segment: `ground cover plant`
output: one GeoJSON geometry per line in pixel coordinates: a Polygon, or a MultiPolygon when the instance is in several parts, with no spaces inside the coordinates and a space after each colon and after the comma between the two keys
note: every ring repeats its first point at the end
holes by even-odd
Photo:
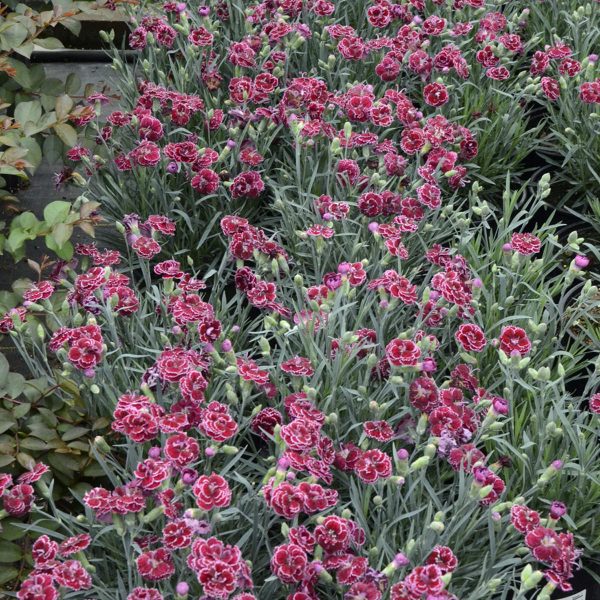
{"type": "MultiPolygon", "coordinates": [[[[573,22],[597,22],[598,3],[556,11],[553,2],[538,5],[470,0],[388,3],[282,0],[277,2],[143,3],[133,8],[130,44],[141,53],[132,66],[115,57],[123,101],[102,121],[89,122],[68,155],[85,184],[77,205],[112,220],[112,235],[74,247],[77,259],[44,269],[0,322],[0,328],[17,346],[32,375],[52,387],[55,400],[83,412],[99,431],[91,450],[95,481],[69,484],[64,461],[19,461],[20,406],[32,405],[13,393],[4,409],[12,412],[5,453],[14,457],[0,479],[4,530],[0,551],[23,560],[13,594],[22,600],[65,598],[148,600],[237,598],[418,600],[550,597],[571,590],[574,575],[598,559],[600,365],[598,350],[597,246],[565,218],[594,204],[588,192],[595,168],[557,132],[590,124],[599,96],[593,33],[581,35],[573,22]],[[578,182],[559,206],[553,200],[571,177],[578,182]]],[[[50,410],[28,426],[27,439],[39,438],[50,410]]]]}

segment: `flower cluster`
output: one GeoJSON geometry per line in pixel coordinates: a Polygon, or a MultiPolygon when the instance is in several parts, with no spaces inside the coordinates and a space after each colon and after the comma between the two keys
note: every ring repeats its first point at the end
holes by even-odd
{"type": "MultiPolygon", "coordinates": [[[[519,130],[536,100],[560,102],[557,92],[579,85],[584,105],[592,101],[596,84],[576,49],[555,38],[541,51],[527,26],[544,7],[498,6],[485,0],[438,2],[280,0],[251,3],[214,2],[198,9],[184,2],[134,9],[130,45],[141,53],[133,89],[129,67],[115,61],[127,87],[126,102],[95,129],[95,154],[77,149],[68,155],[89,169],[88,193],[99,197],[123,238],[114,249],[78,244],[79,264],[62,264],[26,289],[22,304],[3,315],[0,326],[65,393],[74,389],[86,411],[111,423],[109,433],[93,443],[107,477],[82,491],[85,519],[57,511],[61,528],[89,531],[95,573],[80,556],[76,562],[52,539],[41,536],[34,544],[34,570],[21,587],[22,598],[55,597],[57,588],[94,589],[99,598],[126,594],[127,600],[282,598],[300,600],[339,597],[349,600],[482,600],[520,583],[524,594],[547,578],[539,598],[547,600],[556,587],[567,591],[584,547],[597,537],[595,521],[583,510],[563,532],[556,525],[579,488],[597,498],[598,372],[590,369],[585,323],[598,296],[577,233],[563,243],[557,222],[541,223],[549,177],[514,193],[508,180],[499,211],[497,185],[509,171],[520,171],[531,140],[519,130]],[[522,545],[547,570],[534,573],[522,545]],[[548,519],[529,506],[540,508],[553,500],[548,519]]],[[[7,480],[3,509],[12,516],[25,515],[34,500],[26,481],[14,486],[7,480]]]]}

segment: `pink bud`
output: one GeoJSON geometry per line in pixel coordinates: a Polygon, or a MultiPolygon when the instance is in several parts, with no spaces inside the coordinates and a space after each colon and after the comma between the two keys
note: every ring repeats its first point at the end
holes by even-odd
{"type": "Polygon", "coordinates": [[[176,590],[177,594],[184,596],[188,594],[189,590],[189,585],[185,582],[179,582],[176,587],[176,590]]]}
{"type": "Polygon", "coordinates": [[[222,344],[221,349],[225,352],[229,352],[231,351],[233,347],[231,342],[229,339],[225,339],[222,344]]]}
{"type": "Polygon", "coordinates": [[[579,269],[583,269],[587,267],[589,265],[590,261],[586,256],[581,255],[577,255],[575,258],[574,263],[576,268],[579,269]]]}
{"type": "Polygon", "coordinates": [[[404,460],[408,460],[409,456],[409,454],[407,450],[403,448],[402,448],[397,451],[396,455],[398,459],[404,461],[404,460]]]}
{"type": "Polygon", "coordinates": [[[207,447],[205,450],[205,454],[207,457],[211,457],[215,456],[216,452],[216,450],[215,449],[211,447],[207,447]]]}
{"type": "Polygon", "coordinates": [[[395,556],[393,560],[393,563],[396,568],[400,568],[409,564],[409,560],[403,553],[399,552],[395,556]]]}
{"type": "Polygon", "coordinates": [[[512,251],[512,245],[509,243],[505,243],[502,247],[503,252],[508,252],[512,251]]]}
{"type": "Polygon", "coordinates": [[[379,228],[379,224],[376,222],[371,222],[370,224],[369,222],[368,228],[371,233],[377,233],[377,232],[379,228]]]}
{"type": "Polygon", "coordinates": [[[151,447],[148,452],[148,454],[149,458],[156,459],[160,458],[161,454],[161,449],[162,448],[154,446],[156,447],[151,447]]]}

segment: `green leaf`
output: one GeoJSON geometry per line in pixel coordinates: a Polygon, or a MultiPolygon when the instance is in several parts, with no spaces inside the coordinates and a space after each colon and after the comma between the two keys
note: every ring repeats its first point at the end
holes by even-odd
{"type": "Polygon", "coordinates": [[[49,135],[45,139],[43,145],[43,154],[48,162],[52,163],[60,161],[62,154],[62,145],[59,139],[56,135],[49,135]]]}
{"type": "Polygon", "coordinates": [[[70,73],[67,78],[65,84],[65,90],[67,94],[75,95],[79,92],[82,83],[80,77],[75,73],[70,73]]]}
{"type": "Polygon", "coordinates": [[[81,29],[81,22],[74,18],[69,18],[61,20],[61,24],[76,36],[79,36],[81,29]]]}
{"type": "Polygon", "coordinates": [[[71,148],[77,144],[77,133],[75,129],[70,125],[66,123],[58,123],[54,128],[58,136],[65,145],[69,148],[71,148]]]}
{"type": "Polygon", "coordinates": [[[56,243],[57,247],[61,249],[70,238],[73,232],[73,226],[65,223],[59,223],[53,227],[52,232],[52,237],[56,243]]]}
{"type": "Polygon", "coordinates": [[[42,160],[42,154],[41,149],[38,143],[34,138],[30,137],[31,138],[26,138],[21,141],[21,145],[28,150],[26,157],[26,159],[32,166],[34,170],[41,164],[42,160]]]}
{"type": "Polygon", "coordinates": [[[20,465],[27,470],[31,470],[35,467],[36,461],[32,456],[28,454],[23,452],[18,452],[16,458],[20,465]]]}
{"type": "Polygon", "coordinates": [[[0,585],[3,585],[17,578],[19,574],[19,569],[12,567],[6,567],[1,570],[0,575],[0,585]]]}
{"type": "Polygon", "coordinates": [[[10,429],[12,427],[16,425],[16,421],[10,420],[3,420],[1,421],[0,422],[0,434],[4,433],[10,429]]]}
{"type": "Polygon", "coordinates": [[[22,418],[29,413],[31,408],[31,404],[27,403],[22,403],[15,406],[12,411],[14,418],[18,419],[22,418]]]}
{"type": "Polygon", "coordinates": [[[1,452],[0,453],[0,468],[3,468],[11,464],[15,461],[15,457],[11,455],[1,452]]]}
{"type": "Polygon", "coordinates": [[[67,116],[73,107],[74,103],[70,96],[66,94],[62,94],[56,98],[55,108],[57,117],[60,120],[64,120],[67,116]]]}
{"type": "Polygon", "coordinates": [[[21,46],[28,36],[28,31],[25,25],[14,21],[10,21],[2,26],[2,30],[0,34],[0,49],[7,51],[14,51],[18,52],[19,47],[21,46]]]}
{"type": "Polygon", "coordinates": [[[43,213],[44,219],[49,226],[53,226],[65,222],[71,210],[71,203],[66,201],[58,200],[50,203],[45,207],[43,213]]]}
{"type": "Polygon", "coordinates": [[[63,48],[64,46],[61,41],[56,38],[38,38],[35,42],[35,46],[48,50],[55,50],[63,48]]]}
{"type": "Polygon", "coordinates": [[[42,417],[43,421],[47,424],[52,427],[56,427],[58,424],[58,420],[55,415],[52,411],[43,407],[39,407],[38,411],[42,417]]]}
{"type": "Polygon", "coordinates": [[[0,353],[0,388],[3,388],[7,381],[8,375],[10,370],[8,361],[4,355],[4,354],[0,353]]]}
{"type": "Polygon", "coordinates": [[[48,444],[42,440],[38,439],[34,437],[28,437],[20,440],[20,447],[27,450],[38,451],[43,451],[48,449],[48,444]]]}
{"type": "Polygon", "coordinates": [[[29,102],[20,102],[16,107],[14,113],[14,117],[19,123],[24,124],[29,121],[36,123],[39,121],[42,115],[42,107],[39,100],[34,100],[29,102]]]}
{"type": "Polygon", "coordinates": [[[46,246],[55,253],[64,260],[69,260],[72,258],[74,251],[73,245],[68,241],[62,246],[58,246],[52,235],[47,235],[45,238],[46,246]]]}
{"type": "Polygon", "coordinates": [[[47,95],[56,97],[64,93],[64,83],[60,79],[54,78],[49,78],[44,81],[40,89],[42,93],[47,95]]]}
{"type": "Polygon", "coordinates": [[[0,539],[11,541],[23,538],[27,532],[25,528],[18,526],[22,523],[17,519],[5,519],[2,523],[2,531],[0,531],[0,539]]]}
{"type": "Polygon", "coordinates": [[[22,557],[22,550],[20,546],[11,542],[6,541],[2,541],[0,544],[0,563],[12,563],[20,561],[22,557]]]}
{"type": "Polygon", "coordinates": [[[7,58],[6,61],[9,67],[15,70],[15,74],[12,80],[25,89],[31,89],[32,85],[32,80],[30,74],[30,68],[21,61],[10,58],[7,58]]]}
{"type": "Polygon", "coordinates": [[[66,442],[76,439],[81,437],[90,431],[88,428],[80,427],[72,427],[63,435],[61,439],[66,442]]]}
{"type": "Polygon", "coordinates": [[[4,389],[5,392],[10,398],[15,399],[19,397],[23,393],[26,383],[24,376],[19,373],[10,373],[8,377],[8,381],[4,389]]]}

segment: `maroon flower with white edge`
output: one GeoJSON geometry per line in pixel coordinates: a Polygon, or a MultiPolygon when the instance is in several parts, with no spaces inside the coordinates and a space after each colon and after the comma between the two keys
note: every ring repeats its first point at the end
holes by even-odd
{"type": "Polygon", "coordinates": [[[163,596],[158,590],[150,588],[142,587],[135,587],[130,593],[127,597],[127,600],[164,600],[163,596]]]}
{"type": "Polygon", "coordinates": [[[351,542],[350,528],[348,520],[337,516],[328,516],[315,528],[314,533],[316,542],[327,552],[334,553],[345,551],[349,546],[351,542]]]}
{"type": "Polygon", "coordinates": [[[462,324],[455,333],[455,337],[465,351],[481,352],[485,348],[486,340],[483,330],[477,325],[469,323],[470,324],[462,324]]]}
{"type": "Polygon", "coordinates": [[[410,384],[409,391],[409,402],[418,410],[427,413],[429,413],[439,405],[439,394],[437,386],[434,380],[427,377],[418,377],[410,384]]]}
{"type": "Polygon", "coordinates": [[[175,550],[189,547],[191,545],[194,532],[193,527],[184,519],[176,519],[166,524],[162,531],[163,537],[162,535],[163,542],[167,549],[171,550],[175,550]]]}
{"type": "Polygon", "coordinates": [[[203,168],[192,178],[191,183],[193,189],[203,195],[207,195],[212,194],[217,191],[220,183],[220,178],[216,172],[208,168],[203,168]]]}
{"type": "Polygon", "coordinates": [[[363,427],[366,436],[381,442],[386,442],[391,440],[394,436],[394,432],[391,426],[386,421],[380,420],[382,421],[369,421],[365,422],[363,427]]]}
{"type": "Polygon", "coordinates": [[[285,544],[279,546],[274,549],[271,560],[271,571],[284,583],[292,584],[302,581],[307,573],[308,567],[308,558],[305,551],[299,545],[293,544],[285,544]]]}
{"type": "Polygon", "coordinates": [[[417,189],[417,196],[420,203],[432,209],[438,209],[441,205],[441,190],[435,185],[431,183],[426,183],[417,189]]]}
{"type": "Polygon", "coordinates": [[[144,225],[149,227],[153,230],[167,236],[173,236],[176,231],[176,226],[174,222],[166,216],[162,215],[150,215],[145,222],[144,225]]]}
{"type": "Polygon", "coordinates": [[[165,480],[169,477],[171,470],[170,464],[166,461],[149,458],[139,463],[134,473],[136,479],[138,483],[144,490],[151,491],[159,488],[165,480]]]}
{"type": "Polygon", "coordinates": [[[40,462],[35,465],[31,470],[23,473],[17,478],[18,483],[22,483],[31,484],[36,482],[46,473],[50,471],[49,467],[45,464],[40,462]]]}
{"type": "Polygon", "coordinates": [[[227,481],[220,475],[213,473],[208,476],[204,475],[200,476],[193,486],[193,491],[198,507],[205,511],[208,511],[216,507],[221,508],[229,506],[232,494],[227,481]]]}
{"type": "Polygon", "coordinates": [[[269,375],[268,371],[260,369],[256,363],[251,360],[245,360],[242,358],[237,358],[237,364],[238,372],[241,378],[246,381],[251,381],[259,385],[266,385],[269,380],[269,375]]]}
{"type": "Polygon", "coordinates": [[[541,251],[541,240],[536,236],[530,233],[514,233],[511,238],[511,248],[520,254],[525,255],[532,255],[541,251]]]}
{"type": "Polygon", "coordinates": [[[33,284],[23,295],[23,300],[27,302],[38,302],[45,299],[49,298],[53,294],[54,290],[53,284],[48,281],[42,281],[33,284]]]}
{"type": "Polygon", "coordinates": [[[458,565],[458,559],[450,548],[446,546],[436,545],[431,552],[425,561],[426,564],[433,564],[437,566],[443,574],[454,571],[458,565]]]}
{"type": "Polygon", "coordinates": [[[178,278],[183,275],[179,261],[171,259],[159,263],[154,266],[154,273],[161,276],[163,279],[178,278]]]}
{"type": "Polygon", "coordinates": [[[528,532],[525,538],[525,542],[535,558],[541,562],[551,564],[561,558],[562,551],[561,544],[559,535],[555,530],[539,526],[528,532]]]}
{"type": "Polygon", "coordinates": [[[131,151],[128,156],[135,164],[145,167],[154,167],[160,162],[161,154],[159,146],[152,141],[144,140],[138,146],[138,147],[131,151]]]}
{"type": "Polygon", "coordinates": [[[371,449],[362,453],[357,461],[354,469],[359,478],[366,483],[373,483],[381,478],[384,479],[391,476],[392,468],[392,463],[390,457],[379,449],[371,449]]]}
{"type": "Polygon", "coordinates": [[[301,452],[308,451],[315,447],[320,437],[320,426],[319,424],[304,418],[296,418],[289,424],[282,426],[280,432],[281,437],[290,450],[301,452]]]}
{"type": "Polygon", "coordinates": [[[257,434],[267,442],[273,434],[276,426],[281,424],[283,420],[281,413],[277,410],[270,407],[266,407],[261,410],[253,419],[251,423],[251,428],[253,432],[257,434]]]}
{"type": "Polygon", "coordinates": [[[175,571],[175,567],[170,553],[165,548],[161,548],[146,552],[140,555],[136,560],[137,567],[138,571],[143,578],[152,581],[157,581],[171,577],[175,571]]]}
{"type": "Polygon", "coordinates": [[[415,598],[420,598],[427,593],[429,597],[442,591],[444,584],[442,577],[443,573],[437,565],[418,566],[405,578],[404,583],[407,589],[412,593],[415,598]]]}
{"type": "Polygon", "coordinates": [[[37,572],[33,572],[28,578],[23,581],[17,593],[18,600],[57,600],[59,597],[59,591],[54,587],[52,575],[37,572]]]}
{"type": "Polygon", "coordinates": [[[499,339],[500,343],[500,348],[506,355],[518,355],[523,356],[529,353],[531,349],[531,343],[524,329],[516,326],[507,326],[502,329],[499,339]]]}
{"type": "Polygon", "coordinates": [[[448,102],[449,98],[448,92],[446,86],[440,83],[431,83],[426,85],[423,91],[423,96],[425,103],[433,107],[438,107],[448,102]]]}
{"type": "Polygon", "coordinates": [[[2,495],[3,507],[10,516],[17,517],[22,517],[30,512],[34,502],[34,488],[28,484],[19,484],[14,486],[2,495]]]}
{"type": "Polygon", "coordinates": [[[199,444],[194,438],[190,437],[183,433],[178,433],[168,438],[164,446],[164,455],[177,467],[182,468],[197,460],[199,453],[199,444]]]}
{"type": "Polygon", "coordinates": [[[202,411],[202,420],[198,427],[203,434],[217,442],[223,442],[235,435],[238,429],[236,421],[232,418],[226,405],[213,401],[208,404],[207,408],[202,411]]]}
{"type": "Polygon", "coordinates": [[[234,178],[231,188],[232,199],[245,198],[258,198],[263,191],[265,186],[260,174],[255,171],[247,171],[240,174],[234,178]]]}
{"type": "Polygon", "coordinates": [[[56,566],[53,570],[53,576],[56,583],[63,587],[73,590],[78,590],[89,589],[92,585],[92,580],[90,575],[78,560],[68,560],[56,566]]]}
{"type": "Polygon", "coordinates": [[[52,540],[46,535],[42,535],[32,544],[31,552],[34,563],[36,569],[52,568],[57,564],[55,560],[58,552],[58,543],[52,540]]]}
{"type": "Polygon", "coordinates": [[[391,364],[395,366],[416,366],[421,355],[421,349],[411,340],[397,339],[391,341],[386,347],[386,357],[391,364]]]}
{"type": "Polygon", "coordinates": [[[471,472],[474,466],[479,463],[483,464],[485,460],[485,454],[478,449],[472,444],[464,444],[450,450],[448,457],[448,461],[453,470],[457,471],[461,470],[471,472]]]}
{"type": "Polygon", "coordinates": [[[67,538],[60,543],[58,552],[61,556],[66,557],[78,552],[85,550],[91,544],[91,537],[86,533],[67,538]]]}
{"type": "Polygon", "coordinates": [[[183,348],[174,348],[163,351],[157,360],[156,365],[161,379],[168,382],[176,382],[180,380],[191,370],[192,366],[189,354],[183,348]]]}
{"type": "Polygon", "coordinates": [[[298,356],[295,357],[286,361],[281,364],[281,370],[294,376],[303,376],[310,377],[315,373],[309,359],[298,356]]]}
{"type": "Polygon", "coordinates": [[[525,534],[537,528],[540,524],[540,514],[536,511],[531,509],[524,505],[513,505],[510,512],[511,522],[517,531],[525,534]]]}
{"type": "Polygon", "coordinates": [[[136,253],[140,257],[146,259],[150,259],[159,254],[161,250],[161,246],[157,241],[152,238],[145,236],[139,236],[133,243],[131,247],[136,253]]]}
{"type": "Polygon", "coordinates": [[[589,400],[589,410],[594,413],[596,414],[600,414],[600,393],[595,393],[597,394],[592,395],[590,399],[589,400]]]}
{"type": "Polygon", "coordinates": [[[550,77],[542,77],[541,82],[541,89],[543,93],[548,99],[552,101],[556,101],[560,96],[560,85],[557,80],[550,77]]]}

